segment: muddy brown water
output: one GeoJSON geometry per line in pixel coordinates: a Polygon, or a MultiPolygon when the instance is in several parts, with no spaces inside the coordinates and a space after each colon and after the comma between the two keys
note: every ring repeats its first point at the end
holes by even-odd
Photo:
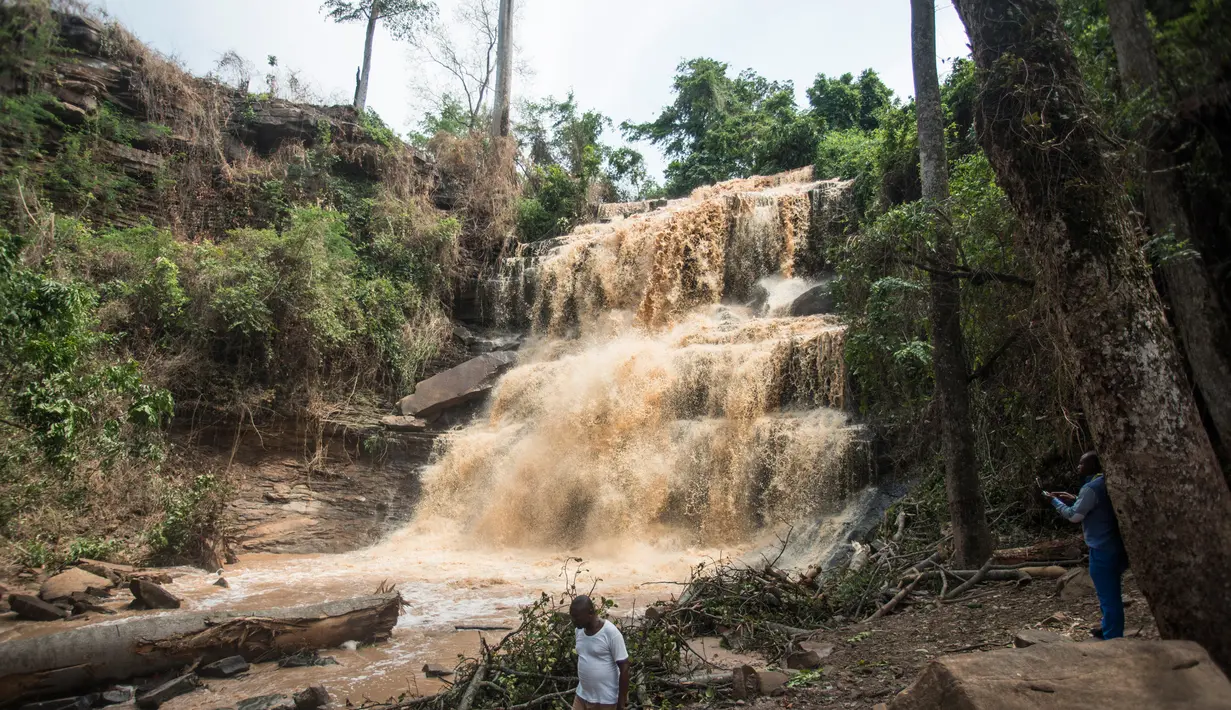
{"type": "MultiPolygon", "coordinates": [[[[617,600],[616,615],[636,613],[652,602],[675,595],[698,563],[740,554],[744,550],[691,547],[664,538],[657,543],[629,543],[570,551],[498,548],[475,543],[470,538],[444,530],[426,530],[417,525],[370,549],[335,555],[248,555],[223,572],[230,588],[214,587],[218,575],[180,568],[167,588],[183,598],[185,610],[256,610],[303,605],[371,593],[383,583],[392,583],[407,602],[389,643],[366,647],[325,649],[320,654],[337,660],[337,665],[280,669],[273,663],[258,664],[241,678],[208,681],[205,688],[163,704],[164,710],[207,710],[233,706],[241,699],[273,693],[289,693],[312,684],[323,684],[338,702],[382,701],[403,694],[414,696],[438,692],[445,682],[424,677],[424,663],[452,668],[462,655],[474,655],[481,633],[490,642],[499,641],[505,631],[457,631],[456,625],[515,627],[520,607],[538,599],[541,593],[560,594],[571,580],[580,589],[617,600]]],[[[35,636],[89,623],[107,623],[117,617],[100,616],[79,621],[52,624],[0,622],[0,641],[35,636]]],[[[743,661],[720,651],[717,639],[697,639],[693,648],[712,660],[730,666],[743,661]]],[[[126,612],[154,614],[175,612],[126,612]]]]}

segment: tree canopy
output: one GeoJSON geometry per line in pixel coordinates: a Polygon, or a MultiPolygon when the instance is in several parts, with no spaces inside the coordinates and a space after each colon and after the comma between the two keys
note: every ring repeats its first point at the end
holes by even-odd
{"type": "Polygon", "coordinates": [[[819,138],[827,131],[857,128],[868,130],[878,127],[878,114],[893,103],[892,93],[872,70],[865,70],[856,81],[850,73],[833,80],[821,74],[807,91],[810,107],[798,107],[793,82],[770,80],[749,69],[730,77],[728,64],[707,58],[699,58],[680,63],[673,84],[675,102],[664,108],[656,119],[644,123],[624,122],[621,127],[628,139],[646,140],[662,147],[671,160],[666,172],[668,193],[680,196],[701,185],[756,174],[767,174],[805,166],[813,162],[819,138]]]}

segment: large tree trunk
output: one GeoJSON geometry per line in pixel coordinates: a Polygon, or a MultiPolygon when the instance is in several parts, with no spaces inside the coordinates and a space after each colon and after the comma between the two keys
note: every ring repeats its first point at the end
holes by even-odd
{"type": "Polygon", "coordinates": [[[1127,208],[1123,187],[1115,182],[1104,160],[1104,145],[1054,0],[954,0],[969,34],[982,89],[977,104],[980,139],[1001,184],[1022,219],[1021,246],[1037,267],[1039,292],[1049,309],[1056,346],[1074,380],[1107,474],[1108,484],[1135,573],[1164,637],[1192,639],[1203,644],[1225,669],[1231,667],[1231,496],[1187,384],[1127,208]]]}
{"type": "MultiPolygon", "coordinates": [[[[1165,260],[1161,268],[1176,327],[1196,386],[1220,449],[1224,465],[1228,464],[1226,449],[1231,445],[1231,334],[1212,279],[1200,257],[1165,260]]],[[[1194,235],[1184,204],[1184,190],[1174,156],[1154,143],[1153,135],[1159,132],[1158,122],[1150,118],[1141,127],[1143,181],[1147,216],[1155,237],[1171,233],[1178,240],[1191,243],[1194,235]]],[[[1130,91],[1158,93],[1160,72],[1144,0],[1108,0],[1110,24],[1120,74],[1130,91]]]]}
{"type": "Polygon", "coordinates": [[[380,11],[379,0],[372,0],[368,11],[368,15],[363,62],[356,92],[354,108],[361,116],[365,111],[371,67],[371,63],[374,39],[380,11]]]}
{"type": "Polygon", "coordinates": [[[504,137],[510,134],[510,113],[513,39],[512,41],[513,0],[500,0],[498,27],[496,82],[491,129],[492,137],[504,137]]]}
{"type": "Polygon", "coordinates": [[[963,567],[978,567],[991,555],[993,547],[980,487],[971,422],[968,385],[969,377],[961,320],[961,296],[959,282],[952,274],[956,270],[956,247],[945,208],[949,193],[943,114],[936,65],[935,34],[935,8],[932,0],[911,0],[912,24],[912,49],[923,198],[937,211],[934,220],[936,270],[930,274],[931,313],[935,391],[945,469],[946,490],[955,545],[955,563],[963,567]]]}
{"type": "Polygon", "coordinates": [[[151,675],[195,662],[208,662],[239,654],[251,661],[268,660],[302,651],[340,646],[345,641],[373,642],[388,639],[403,604],[400,594],[391,593],[300,607],[248,612],[180,612],[148,614],[0,644],[0,702],[71,692],[106,682],[151,675]]]}

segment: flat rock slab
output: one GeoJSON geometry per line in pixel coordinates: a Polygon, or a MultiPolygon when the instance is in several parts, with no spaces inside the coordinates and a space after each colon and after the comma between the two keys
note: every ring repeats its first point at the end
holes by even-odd
{"type": "Polygon", "coordinates": [[[382,423],[385,428],[392,431],[424,431],[429,427],[429,422],[421,418],[410,416],[402,416],[390,415],[382,418],[382,423]]]}
{"type": "Polygon", "coordinates": [[[107,591],[115,586],[114,582],[105,577],[99,576],[78,568],[72,568],[48,578],[41,586],[38,596],[45,601],[51,601],[70,598],[76,593],[96,595],[105,595],[107,591]]]}
{"type": "Polygon", "coordinates": [[[141,579],[133,579],[130,584],[130,589],[137,604],[149,609],[175,609],[180,608],[182,602],[178,597],[157,584],[141,579]]]}
{"type": "Polygon", "coordinates": [[[441,678],[453,675],[455,670],[432,664],[426,664],[421,668],[427,678],[441,678]]]}
{"type": "Polygon", "coordinates": [[[1231,707],[1231,684],[1198,643],[1183,641],[1150,641],[1119,639],[1106,642],[1036,644],[1027,648],[945,656],[931,662],[914,683],[890,702],[889,710],[1031,710],[1071,708],[1178,710],[1225,710],[1231,707]]]}
{"type": "Polygon", "coordinates": [[[486,353],[418,383],[414,393],[402,399],[399,403],[403,416],[433,418],[446,410],[477,399],[490,390],[495,380],[515,363],[517,356],[512,352],[503,351],[486,353]]]}
{"type": "Polygon", "coordinates": [[[18,594],[11,594],[8,599],[12,611],[16,612],[19,618],[35,621],[53,621],[68,618],[69,611],[46,602],[34,596],[18,594]]]}
{"type": "Polygon", "coordinates": [[[1072,642],[1068,637],[1048,630],[1040,629],[1025,629],[1015,634],[1013,640],[1013,644],[1015,648],[1025,648],[1039,644],[1072,642]]]}
{"type": "Polygon", "coordinates": [[[158,707],[173,698],[192,692],[201,684],[195,673],[189,673],[169,681],[140,695],[136,703],[138,707],[147,710],[158,707]]]}
{"type": "Polygon", "coordinates": [[[127,581],[136,570],[133,566],[106,562],[84,558],[77,560],[77,567],[95,575],[106,578],[117,584],[127,581]]]}
{"type": "Polygon", "coordinates": [[[248,671],[250,667],[248,662],[240,655],[225,658],[201,667],[197,671],[200,676],[214,678],[228,678],[244,672],[248,671]]]}

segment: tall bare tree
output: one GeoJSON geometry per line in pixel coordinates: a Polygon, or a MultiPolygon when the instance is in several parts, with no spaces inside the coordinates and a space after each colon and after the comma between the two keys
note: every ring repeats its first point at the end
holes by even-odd
{"type": "MultiPolygon", "coordinates": [[[[1195,251],[1189,249],[1185,255],[1163,260],[1161,268],[1174,320],[1192,376],[1213,429],[1222,447],[1224,463],[1229,463],[1227,452],[1231,445],[1231,328],[1207,268],[1195,251]]],[[[1191,243],[1194,235],[1185,205],[1184,188],[1174,154],[1158,143],[1156,136],[1166,133],[1161,121],[1151,115],[1140,124],[1139,140],[1146,211],[1151,230],[1156,238],[1172,235],[1178,242],[1191,243]]],[[[1161,99],[1160,68],[1144,0],[1107,0],[1110,26],[1120,74],[1129,90],[1161,99]]]]}
{"type": "Polygon", "coordinates": [[[381,23],[396,40],[411,40],[435,12],[435,5],[429,0],[323,0],[322,9],[330,18],[339,23],[362,21],[366,23],[366,29],[363,62],[357,78],[354,105],[357,112],[361,113],[365,110],[370,76],[373,46],[377,25],[381,23]]]}
{"type": "Polygon", "coordinates": [[[912,30],[912,52],[923,199],[933,211],[934,256],[930,277],[930,299],[936,407],[935,411],[940,423],[947,497],[954,538],[955,562],[961,566],[978,567],[991,555],[993,547],[979,480],[970,412],[969,377],[961,319],[961,293],[956,271],[957,251],[946,208],[949,197],[948,169],[945,144],[944,121],[936,62],[935,8],[933,0],[911,0],[912,30]]]}
{"type": "Polygon", "coordinates": [[[454,8],[453,23],[435,22],[414,43],[418,56],[437,69],[436,73],[424,72],[415,77],[413,85],[438,115],[443,115],[450,109],[449,102],[457,100],[464,115],[465,128],[470,131],[479,130],[489,118],[490,100],[496,72],[499,24],[499,0],[462,0],[454,8]]]}
{"type": "Polygon", "coordinates": [[[491,133],[495,137],[509,136],[511,115],[510,111],[513,52],[513,32],[514,0],[500,0],[498,43],[498,55],[495,98],[493,112],[491,133]]]}
{"type": "Polygon", "coordinates": [[[1197,640],[1227,670],[1231,662],[1231,495],[1189,389],[1140,245],[1140,235],[1127,213],[1125,191],[1107,165],[1104,140],[1054,0],[953,0],[968,31],[979,74],[980,92],[976,107],[980,141],[1006,193],[1022,220],[1021,247],[1039,271],[1038,291],[1049,310],[1056,345],[1073,377],[1103,463],[1133,569],[1164,637],[1197,640]]]}

